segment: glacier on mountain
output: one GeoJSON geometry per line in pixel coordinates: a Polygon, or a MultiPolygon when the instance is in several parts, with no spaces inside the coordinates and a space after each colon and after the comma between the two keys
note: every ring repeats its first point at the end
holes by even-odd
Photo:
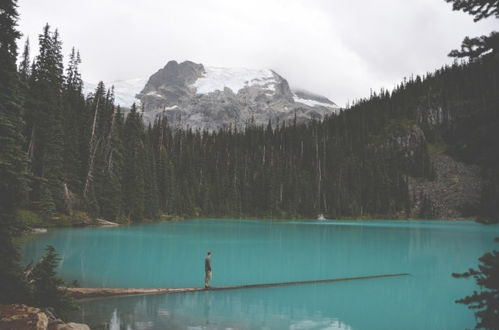
{"type": "Polygon", "coordinates": [[[233,91],[232,92],[237,93],[243,88],[254,85],[264,86],[271,91],[275,90],[274,86],[276,82],[273,74],[271,70],[258,70],[243,68],[231,68],[205,67],[205,73],[199,78],[198,78],[192,86],[195,87],[198,94],[205,94],[212,93],[216,91],[223,91],[226,87],[233,91]]]}
{"type": "MultiPolygon", "coordinates": [[[[141,102],[135,97],[144,87],[147,82],[148,78],[133,78],[135,79],[122,80],[118,80],[114,81],[104,82],[106,88],[114,87],[115,104],[119,105],[125,108],[130,108],[133,103],[139,104],[141,102]]],[[[97,85],[98,84],[94,83],[84,82],[84,89],[83,91],[85,95],[95,92],[97,85]]]]}
{"type": "MultiPolygon", "coordinates": [[[[171,126],[212,131],[229,127],[243,128],[249,124],[262,125],[270,122],[274,124],[295,121],[299,123],[315,120],[320,120],[341,110],[337,105],[326,97],[303,90],[292,90],[284,78],[272,70],[262,69],[207,67],[188,61],[180,63],[171,61],[147,79],[141,78],[106,83],[107,87],[114,86],[116,104],[129,108],[135,101],[143,111],[144,122],[152,122],[159,117],[165,117],[171,126]]],[[[86,93],[92,91],[92,84],[85,84],[86,93]]]]}

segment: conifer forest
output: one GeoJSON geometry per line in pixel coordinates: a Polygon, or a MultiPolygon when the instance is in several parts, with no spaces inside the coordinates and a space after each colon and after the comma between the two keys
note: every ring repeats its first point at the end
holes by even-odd
{"type": "MultiPolygon", "coordinates": [[[[359,98],[319,120],[300,121],[296,113],[291,121],[270,120],[263,125],[250,119],[243,127],[229,124],[218,130],[171,126],[165,114],[146,121],[147,111],[140,102],[119,106],[114,86],[99,82],[94,90],[86,90],[80,67],[86,56],[73,47],[69,54],[63,54],[64,32],[47,24],[40,29],[36,50],[30,46],[30,39],[21,35],[17,0],[0,1],[0,303],[24,303],[42,308],[53,307],[57,312],[72,309],[74,303],[60,286],[67,285],[57,275],[59,257],[54,246],[47,245],[44,256],[35,264],[21,265],[22,236],[34,228],[44,228],[94,225],[99,220],[117,225],[144,224],[155,221],[190,218],[264,219],[311,220],[418,220],[455,219],[475,220],[488,224],[499,224],[499,34],[493,31],[488,35],[464,39],[460,49],[449,52],[454,61],[426,74],[405,76],[394,88],[372,91],[368,97],[359,98]],[[469,184],[471,192],[479,191],[475,200],[455,189],[469,184]],[[448,200],[454,209],[446,214],[448,200]]],[[[455,301],[476,310],[478,325],[488,329],[497,329],[497,273],[499,253],[493,251],[482,255],[478,269],[452,274],[458,278],[473,278],[485,289],[455,301]]],[[[475,21],[499,16],[497,1],[446,0],[456,10],[471,14],[475,21]]],[[[407,250],[423,246],[418,237],[407,250]]],[[[384,276],[409,275],[409,271],[402,271],[384,276]]],[[[472,226],[470,232],[486,235],[472,226]]],[[[304,283],[299,277],[292,283],[304,283]]],[[[339,230],[328,234],[340,235],[339,230]]]]}
{"type": "Polygon", "coordinates": [[[394,90],[374,92],[369,98],[357,100],[347,109],[322,121],[305,124],[270,122],[265,126],[248,125],[244,130],[228,128],[216,132],[170,128],[166,119],[158,119],[147,127],[142,124],[141,111],[133,103],[128,110],[114,105],[113,87],[100,83],[92,93],[83,96],[81,75],[79,71],[80,55],[75,49],[70,55],[67,67],[63,69],[62,41],[58,31],[46,25],[39,37],[39,55],[31,60],[29,44],[25,46],[20,63],[15,86],[16,104],[19,108],[17,123],[23,123],[18,150],[25,153],[26,171],[22,207],[47,217],[81,211],[110,220],[139,222],[145,219],[153,219],[162,214],[189,216],[228,216],[313,217],[321,213],[333,218],[353,216],[392,217],[406,215],[410,206],[407,177],[433,178],[429,154],[432,145],[444,145],[448,152],[462,161],[479,164],[487,181],[487,186],[481,198],[480,215],[486,217],[497,211],[498,186],[499,78],[498,56],[488,56],[469,62],[457,62],[426,75],[404,79],[394,90]],[[427,138],[410,147],[399,142],[416,128],[421,128],[427,138]]]}

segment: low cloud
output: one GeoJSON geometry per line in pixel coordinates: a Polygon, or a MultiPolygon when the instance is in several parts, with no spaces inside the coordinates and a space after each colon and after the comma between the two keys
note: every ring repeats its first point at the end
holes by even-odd
{"type": "Polygon", "coordinates": [[[19,28],[23,34],[30,37],[33,48],[37,47],[36,40],[45,22],[60,30],[66,55],[73,45],[80,50],[83,59],[82,70],[85,80],[94,82],[100,80],[109,81],[149,76],[171,60],[190,60],[212,66],[229,66],[273,69],[289,80],[291,85],[323,94],[342,106],[348,101],[368,96],[370,89],[389,88],[411,74],[423,74],[453,61],[445,55],[452,49],[458,47],[464,36],[487,34],[498,24],[493,18],[474,24],[472,17],[464,13],[454,12],[444,0],[404,0],[349,1],[324,0],[254,0],[250,1],[228,0],[144,0],[139,2],[130,0],[53,0],[47,1],[19,0],[20,19],[19,28]]]}

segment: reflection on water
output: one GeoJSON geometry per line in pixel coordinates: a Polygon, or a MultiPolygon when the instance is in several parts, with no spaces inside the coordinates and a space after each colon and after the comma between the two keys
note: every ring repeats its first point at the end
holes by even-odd
{"type": "Polygon", "coordinates": [[[121,326],[121,323],[119,318],[118,317],[117,309],[115,308],[112,314],[112,317],[111,317],[109,329],[112,330],[119,330],[121,326]]]}
{"type": "Polygon", "coordinates": [[[329,310],[341,313],[352,307],[348,299],[333,299],[323,286],[313,285],[307,289],[312,292],[294,301],[295,291],[284,288],[242,290],[237,292],[199,292],[195,293],[147,296],[139,296],[102,299],[83,302],[79,314],[93,315],[89,318],[82,318],[94,329],[196,329],[331,329],[346,330],[352,328],[339,319],[324,315],[324,307],[330,304],[329,310]]]}
{"type": "Polygon", "coordinates": [[[278,222],[211,219],[103,229],[76,229],[52,231],[26,243],[23,249],[23,259],[28,261],[41,255],[46,244],[54,245],[63,258],[59,271],[67,281],[77,279],[83,286],[120,287],[190,287],[203,285],[205,252],[213,251],[214,286],[307,280],[393,273],[410,273],[412,276],[270,288],[113,298],[83,301],[80,310],[70,319],[88,323],[95,329],[372,329],[462,329],[472,327],[475,322],[473,315],[467,308],[453,302],[476,289],[472,281],[454,279],[449,275],[476,266],[477,258],[485,252],[497,248],[492,238],[499,235],[499,228],[464,222],[386,221],[354,222],[308,221],[278,222]]]}

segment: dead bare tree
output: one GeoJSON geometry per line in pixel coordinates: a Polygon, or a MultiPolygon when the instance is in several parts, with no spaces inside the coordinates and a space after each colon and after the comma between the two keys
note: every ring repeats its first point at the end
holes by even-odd
{"type": "Polygon", "coordinates": [[[65,183],[63,184],[64,192],[64,200],[67,211],[70,216],[74,215],[73,214],[74,197],[72,192],[69,189],[67,183],[65,183]]]}
{"type": "Polygon", "coordinates": [[[31,162],[33,159],[34,155],[35,137],[35,127],[32,127],[31,132],[31,134],[29,142],[27,152],[28,158],[31,162]]]}
{"type": "Polygon", "coordinates": [[[95,135],[97,119],[98,115],[100,98],[97,98],[96,107],[93,120],[92,131],[89,143],[90,144],[89,153],[89,165],[86,178],[85,183],[83,194],[84,199],[87,199],[90,188],[91,183],[93,179],[93,172],[98,143],[95,135]]]}
{"type": "Polygon", "coordinates": [[[113,154],[112,149],[112,138],[115,127],[116,109],[114,109],[113,112],[110,129],[109,132],[107,139],[106,146],[106,154],[107,158],[106,162],[107,166],[107,170],[110,171],[112,168],[112,158],[113,154]]]}

